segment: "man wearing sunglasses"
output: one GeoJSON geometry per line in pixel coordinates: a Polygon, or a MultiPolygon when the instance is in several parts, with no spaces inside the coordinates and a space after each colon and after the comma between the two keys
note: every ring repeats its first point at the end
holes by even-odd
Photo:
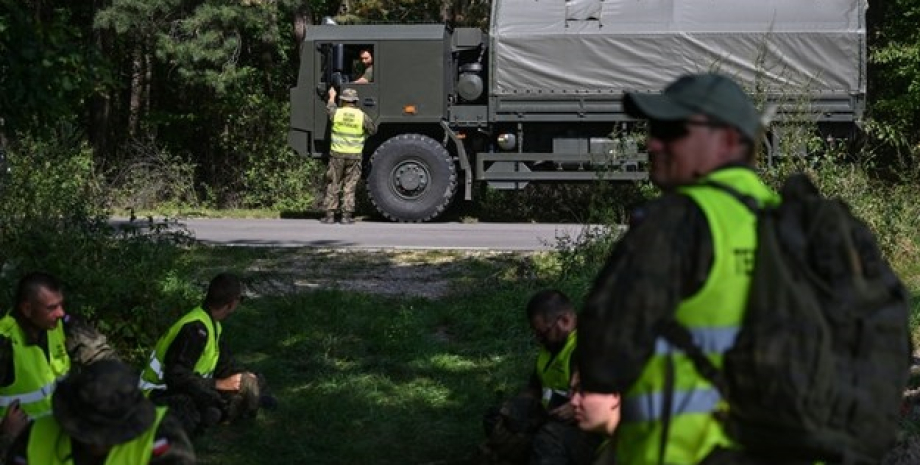
{"type": "Polygon", "coordinates": [[[526,314],[534,338],[540,346],[527,389],[520,395],[506,402],[501,409],[503,418],[486,418],[485,423],[493,425],[492,431],[487,431],[490,437],[489,447],[498,452],[509,446],[502,442],[502,430],[495,431],[494,426],[526,431],[527,435],[506,435],[514,442],[523,442],[513,449],[520,452],[519,457],[510,457],[506,454],[495,462],[537,465],[589,465],[593,460],[595,451],[603,439],[600,435],[580,430],[575,419],[575,411],[569,400],[569,390],[574,370],[572,356],[577,341],[576,330],[577,318],[574,305],[563,292],[553,289],[545,289],[534,294],[527,303],[526,314]],[[528,408],[515,408],[523,404],[528,408]],[[515,425],[527,425],[517,429],[515,425]]]}
{"type": "Polygon", "coordinates": [[[204,301],[177,321],[158,341],[141,376],[140,385],[155,404],[169,406],[179,417],[190,436],[200,434],[207,427],[217,423],[255,415],[260,407],[274,407],[274,397],[264,395],[265,383],[263,378],[240,367],[222,341],[222,322],[235,311],[244,298],[240,279],[231,273],[221,273],[211,280],[204,301]]]}
{"type": "Polygon", "coordinates": [[[650,178],[664,193],[633,213],[629,232],[618,243],[597,278],[578,321],[579,344],[575,353],[583,390],[599,393],[622,393],[621,415],[614,446],[619,465],[650,464],[745,463],[747,459],[736,449],[714,414],[724,405],[717,390],[694,367],[690,358],[662,337],[665,328],[675,321],[688,329],[705,354],[720,367],[722,354],[730,347],[740,325],[749,286],[756,240],[754,215],[734,197],[715,185],[725,185],[762,203],[776,198],[753,169],[755,144],[762,130],[760,116],[748,95],[730,78],[716,74],[697,74],[680,77],[660,94],[627,94],[623,103],[628,114],[649,121],[648,146],[650,178]]]}

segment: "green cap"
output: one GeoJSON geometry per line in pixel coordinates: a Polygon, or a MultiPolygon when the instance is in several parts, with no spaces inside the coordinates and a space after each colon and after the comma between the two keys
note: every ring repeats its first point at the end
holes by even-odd
{"type": "Polygon", "coordinates": [[[152,402],[146,398],[138,386],[138,374],[131,368],[119,361],[113,360],[102,360],[91,364],[80,370],[72,370],[67,377],[59,383],[52,397],[52,407],[54,418],[69,436],[83,443],[97,445],[114,445],[130,441],[145,432],[155,421],[155,408],[152,402]]]}
{"type": "Polygon", "coordinates": [[[736,128],[751,141],[757,140],[761,125],[761,118],[751,99],[737,83],[724,75],[714,74],[694,74],[682,76],[668,86],[662,94],[627,93],[624,100],[625,110],[630,116],[665,121],[685,120],[693,115],[702,114],[713,120],[736,128]]]}

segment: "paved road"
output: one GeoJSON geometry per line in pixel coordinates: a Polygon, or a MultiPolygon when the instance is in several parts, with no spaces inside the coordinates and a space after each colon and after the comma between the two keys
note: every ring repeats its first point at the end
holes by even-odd
{"type": "Polygon", "coordinates": [[[203,243],[249,246],[390,249],[552,250],[558,242],[558,238],[576,238],[583,230],[585,226],[576,224],[484,223],[434,223],[412,224],[381,222],[358,222],[352,225],[325,225],[314,219],[187,219],[178,222],[193,232],[196,238],[203,243]]]}

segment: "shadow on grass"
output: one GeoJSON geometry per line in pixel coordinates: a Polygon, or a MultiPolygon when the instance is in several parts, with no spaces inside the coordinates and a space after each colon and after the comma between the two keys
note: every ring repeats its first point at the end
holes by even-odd
{"type": "Polygon", "coordinates": [[[482,438],[481,416],[487,406],[495,401],[495,392],[524,386],[534,351],[521,308],[531,290],[510,288],[486,294],[472,294],[440,301],[421,299],[402,300],[340,291],[316,291],[288,297],[258,299],[227,322],[224,336],[243,363],[265,374],[281,406],[275,411],[265,412],[252,424],[217,428],[197,442],[201,464],[228,464],[271,463],[376,464],[477,464],[476,446],[482,438]]]}

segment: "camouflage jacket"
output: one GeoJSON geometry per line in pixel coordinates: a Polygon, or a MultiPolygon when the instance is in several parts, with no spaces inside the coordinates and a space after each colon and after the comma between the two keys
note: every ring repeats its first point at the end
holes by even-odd
{"type": "Polygon", "coordinates": [[[629,230],[615,246],[605,265],[597,276],[578,320],[579,343],[575,354],[583,388],[599,392],[622,392],[636,380],[655,347],[655,326],[663,320],[673,317],[680,301],[696,293],[706,281],[713,259],[713,243],[707,219],[701,209],[686,195],[666,194],[641,206],[632,213],[629,230]]]}
{"type": "Polygon", "coordinates": [[[205,378],[195,373],[194,368],[203,352],[208,339],[207,329],[203,323],[197,321],[186,324],[181,328],[167,351],[163,361],[164,369],[164,380],[167,386],[167,394],[182,393],[187,394],[199,405],[212,405],[223,408],[224,400],[216,389],[216,380],[244,371],[243,367],[239,365],[226,345],[223,340],[223,335],[219,343],[219,358],[212,378],[205,378]]]}

